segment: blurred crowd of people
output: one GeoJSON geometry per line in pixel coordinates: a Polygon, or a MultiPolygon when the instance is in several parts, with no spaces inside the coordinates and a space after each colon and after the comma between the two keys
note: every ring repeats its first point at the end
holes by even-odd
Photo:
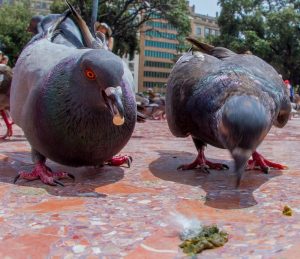
{"type": "Polygon", "coordinates": [[[284,82],[285,86],[286,86],[289,97],[292,104],[292,116],[298,116],[300,113],[300,86],[298,85],[294,87],[288,79],[287,78],[284,82]]]}
{"type": "Polygon", "coordinates": [[[0,64],[8,65],[9,59],[10,58],[6,55],[0,50],[0,64]]]}

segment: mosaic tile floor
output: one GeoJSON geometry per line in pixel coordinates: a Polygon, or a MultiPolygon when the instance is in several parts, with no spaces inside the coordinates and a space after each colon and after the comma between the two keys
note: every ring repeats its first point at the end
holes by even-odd
{"type": "MultiPolygon", "coordinates": [[[[156,258],[185,258],[178,245],[180,244],[179,233],[182,229],[175,221],[176,215],[181,214],[189,218],[196,218],[204,224],[216,224],[223,230],[229,233],[229,241],[223,247],[202,252],[198,258],[300,258],[300,131],[300,118],[293,118],[284,129],[273,129],[258,150],[268,158],[288,165],[290,169],[282,171],[272,171],[267,175],[257,171],[246,171],[240,190],[234,188],[235,177],[232,170],[220,172],[212,170],[209,175],[196,170],[182,172],[176,170],[178,165],[192,161],[197,153],[190,139],[177,139],[170,134],[166,122],[149,121],[143,124],[138,124],[132,138],[121,153],[131,155],[134,159],[132,167],[75,168],[67,167],[48,161],[48,165],[56,170],[65,170],[77,176],[75,182],[64,180],[65,187],[53,187],[44,185],[38,181],[29,182],[22,180],[17,185],[11,184],[18,171],[32,168],[29,146],[20,129],[14,126],[15,134],[11,139],[0,143],[0,258],[156,258]],[[294,210],[291,217],[284,216],[281,211],[286,204],[294,210]]],[[[229,152],[208,146],[206,153],[208,158],[226,163],[232,168],[229,152]]]]}

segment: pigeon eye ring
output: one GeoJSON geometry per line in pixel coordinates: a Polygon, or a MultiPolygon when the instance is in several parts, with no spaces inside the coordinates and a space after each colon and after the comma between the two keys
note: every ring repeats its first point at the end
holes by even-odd
{"type": "Polygon", "coordinates": [[[85,76],[90,80],[95,80],[96,78],[96,76],[94,72],[90,69],[86,69],[85,72],[85,76]]]}

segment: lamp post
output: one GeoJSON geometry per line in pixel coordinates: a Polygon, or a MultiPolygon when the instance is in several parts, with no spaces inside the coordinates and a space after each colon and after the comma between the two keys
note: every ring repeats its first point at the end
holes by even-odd
{"type": "Polygon", "coordinates": [[[99,0],[93,0],[92,5],[92,9],[91,24],[92,29],[97,19],[98,9],[99,4],[99,0]]]}

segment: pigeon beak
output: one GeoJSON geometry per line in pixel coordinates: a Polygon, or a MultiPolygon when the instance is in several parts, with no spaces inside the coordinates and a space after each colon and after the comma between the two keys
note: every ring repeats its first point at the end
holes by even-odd
{"type": "Polygon", "coordinates": [[[240,185],[242,178],[242,176],[245,170],[246,165],[252,153],[252,150],[239,148],[237,146],[232,152],[232,156],[234,160],[235,164],[236,183],[236,187],[237,189],[240,185]]]}
{"type": "Polygon", "coordinates": [[[122,102],[122,90],[120,86],[116,86],[118,87],[110,87],[106,88],[103,94],[104,99],[106,104],[110,110],[111,113],[113,117],[113,124],[117,126],[119,126],[123,125],[125,121],[124,116],[124,108],[122,102]]]}

